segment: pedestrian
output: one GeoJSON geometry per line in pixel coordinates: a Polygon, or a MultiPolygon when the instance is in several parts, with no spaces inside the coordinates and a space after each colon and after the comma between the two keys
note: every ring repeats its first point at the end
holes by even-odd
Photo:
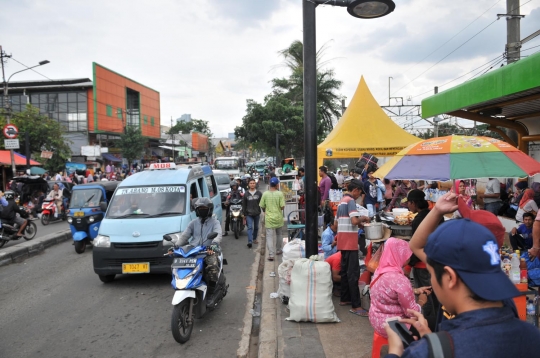
{"type": "Polygon", "coordinates": [[[332,255],[337,252],[337,243],[336,239],[337,229],[337,221],[333,220],[327,227],[324,231],[321,236],[321,247],[324,253],[325,260],[332,255]]]}
{"type": "Polygon", "coordinates": [[[248,190],[243,197],[242,205],[243,207],[243,212],[245,216],[247,225],[248,242],[247,247],[251,248],[253,243],[258,244],[257,238],[258,232],[261,209],[259,205],[262,197],[262,193],[256,189],[256,182],[254,178],[250,178],[248,182],[248,190]]]}
{"type": "Polygon", "coordinates": [[[327,167],[325,166],[320,166],[319,169],[319,175],[322,179],[320,181],[319,186],[320,200],[320,204],[321,208],[324,207],[324,203],[328,198],[329,194],[329,190],[330,190],[332,186],[332,182],[327,173],[327,167]]]}
{"type": "Polygon", "coordinates": [[[510,242],[513,250],[521,250],[523,251],[531,249],[533,245],[533,237],[532,232],[535,216],[531,213],[524,213],[522,219],[523,219],[523,223],[517,227],[512,228],[510,235],[510,242]]]}
{"type": "Polygon", "coordinates": [[[359,216],[355,200],[359,198],[362,192],[361,189],[363,185],[361,181],[354,179],[348,184],[348,193],[344,194],[338,206],[336,215],[338,224],[337,233],[337,250],[341,251],[342,255],[340,277],[341,275],[341,295],[340,306],[352,305],[351,313],[367,317],[367,312],[361,308],[360,295],[358,284],[360,273],[358,249],[359,251],[358,238],[358,227],[371,220],[364,216],[359,216]]]}
{"type": "Polygon", "coordinates": [[[516,222],[523,222],[523,217],[525,213],[532,213],[535,217],[539,209],[534,199],[534,191],[531,189],[525,189],[522,197],[519,203],[519,207],[515,217],[516,222]]]}
{"type": "Polygon", "coordinates": [[[282,212],[285,206],[285,202],[283,193],[277,190],[279,184],[279,180],[276,176],[270,179],[270,185],[269,190],[263,193],[260,204],[261,209],[265,214],[266,239],[268,254],[268,261],[274,261],[274,255],[278,255],[282,254],[281,248],[283,239],[282,232],[282,228],[284,224],[283,216],[282,212]],[[274,235],[275,237],[275,251],[274,251],[274,235]]]}
{"type": "Polygon", "coordinates": [[[494,214],[494,215],[498,215],[499,210],[502,206],[502,202],[500,198],[500,182],[495,178],[490,178],[487,184],[483,195],[484,201],[484,209],[494,214]]]}
{"type": "MultiPolygon", "coordinates": [[[[428,269],[430,271],[432,288],[451,318],[442,322],[439,326],[440,337],[445,337],[453,357],[527,357],[540,351],[540,333],[536,327],[519,319],[511,307],[503,302],[522,295],[501,269],[499,246],[493,233],[485,227],[468,219],[446,221],[428,236],[424,251],[428,269]]],[[[433,347],[425,336],[431,332],[426,326],[425,320],[420,313],[408,311],[413,314],[413,318],[398,320],[416,328],[421,335],[405,349],[399,336],[386,323],[385,328],[388,335],[389,345],[389,354],[385,357],[429,357],[433,347]]],[[[438,201],[435,207],[444,212],[451,212],[455,210],[456,197],[444,195],[444,205],[438,201]]],[[[428,227],[426,218],[416,233],[428,227]]]]}
{"type": "Polygon", "coordinates": [[[375,208],[377,201],[377,189],[378,191],[377,179],[373,175],[374,172],[373,169],[368,169],[368,179],[364,183],[364,190],[365,194],[364,203],[369,212],[369,217],[373,217],[375,214],[375,208]]]}
{"type": "Polygon", "coordinates": [[[408,180],[402,180],[396,187],[392,199],[386,208],[386,211],[390,211],[394,208],[406,208],[407,206],[406,202],[401,201],[406,198],[408,193],[412,189],[416,189],[416,182],[413,187],[413,182],[408,180]]]}

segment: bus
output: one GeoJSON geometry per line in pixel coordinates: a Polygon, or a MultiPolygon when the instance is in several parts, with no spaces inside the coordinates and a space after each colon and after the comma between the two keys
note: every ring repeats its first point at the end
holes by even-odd
{"type": "Polygon", "coordinates": [[[214,169],[224,171],[232,178],[243,175],[243,170],[244,164],[243,166],[244,159],[237,157],[217,157],[214,162],[214,169]]]}

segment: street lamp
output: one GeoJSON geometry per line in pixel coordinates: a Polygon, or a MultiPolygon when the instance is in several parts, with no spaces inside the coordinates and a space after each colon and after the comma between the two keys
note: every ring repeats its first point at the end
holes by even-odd
{"type": "Polygon", "coordinates": [[[306,231],[306,257],[317,255],[318,251],[317,229],[318,219],[317,209],[318,205],[317,198],[317,129],[316,64],[316,16],[315,9],[319,4],[345,7],[352,16],[359,18],[370,19],[384,16],[390,13],[396,8],[393,0],[303,0],[303,63],[304,67],[303,82],[304,114],[305,189],[306,231]]]}
{"type": "MultiPolygon", "coordinates": [[[[40,61],[36,66],[28,67],[22,70],[14,72],[8,79],[6,82],[5,77],[4,69],[3,60],[4,55],[0,46],[0,61],[2,66],[2,70],[4,90],[4,104],[6,112],[6,118],[7,124],[10,124],[11,116],[11,110],[8,95],[8,85],[11,78],[16,74],[25,71],[50,63],[50,61],[46,60],[40,61]]],[[[16,167],[14,157],[14,153],[13,149],[10,149],[10,153],[12,169],[13,177],[17,176],[16,175],[16,167]]],[[[28,164],[28,157],[27,162],[28,164]]]]}

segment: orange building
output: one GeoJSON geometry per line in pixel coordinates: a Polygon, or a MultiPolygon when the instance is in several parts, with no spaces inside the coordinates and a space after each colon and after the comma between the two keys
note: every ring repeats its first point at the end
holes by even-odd
{"type": "Polygon", "coordinates": [[[94,62],[93,67],[93,88],[88,90],[88,133],[103,134],[121,134],[127,125],[139,126],[146,137],[160,139],[160,96],[159,92],[130,79],[94,62]]]}

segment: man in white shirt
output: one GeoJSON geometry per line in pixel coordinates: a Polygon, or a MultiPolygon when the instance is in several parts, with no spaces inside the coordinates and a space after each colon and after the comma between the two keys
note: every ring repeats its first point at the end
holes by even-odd
{"type": "Polygon", "coordinates": [[[490,178],[486,186],[483,197],[484,199],[484,209],[494,214],[494,215],[498,215],[498,213],[502,205],[502,202],[500,198],[500,182],[495,178],[490,178]]]}

